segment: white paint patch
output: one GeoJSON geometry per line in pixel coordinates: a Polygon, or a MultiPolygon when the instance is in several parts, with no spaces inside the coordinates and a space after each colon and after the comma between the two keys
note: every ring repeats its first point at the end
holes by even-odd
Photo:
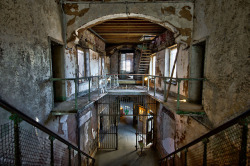
{"type": "Polygon", "coordinates": [[[92,133],[93,139],[95,139],[97,134],[96,130],[95,132],[93,128],[92,127],[92,133]]]}
{"type": "Polygon", "coordinates": [[[166,139],[162,140],[162,144],[166,152],[169,154],[175,151],[174,144],[174,139],[170,138],[164,138],[166,139]]]}
{"type": "Polygon", "coordinates": [[[92,117],[92,113],[90,110],[89,112],[80,118],[80,126],[81,126],[86,122],[92,117]]]}

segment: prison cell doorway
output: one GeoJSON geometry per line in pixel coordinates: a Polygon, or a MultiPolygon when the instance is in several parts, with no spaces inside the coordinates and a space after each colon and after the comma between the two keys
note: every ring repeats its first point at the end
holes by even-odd
{"type": "Polygon", "coordinates": [[[104,97],[98,101],[98,149],[112,149],[116,150],[119,148],[136,148],[136,151],[139,147],[139,142],[142,142],[144,148],[145,147],[153,143],[154,129],[154,118],[155,106],[156,102],[152,98],[145,95],[133,96],[119,96],[109,95],[104,97]]]}

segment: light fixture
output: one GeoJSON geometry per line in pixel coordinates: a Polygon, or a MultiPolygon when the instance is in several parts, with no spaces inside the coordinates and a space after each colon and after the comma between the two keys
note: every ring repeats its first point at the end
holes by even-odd
{"type": "Polygon", "coordinates": [[[145,77],[144,80],[147,81],[148,79],[148,77],[145,77]]]}

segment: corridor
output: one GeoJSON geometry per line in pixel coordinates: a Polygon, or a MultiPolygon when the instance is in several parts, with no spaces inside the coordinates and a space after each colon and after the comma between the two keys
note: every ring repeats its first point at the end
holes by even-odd
{"type": "Polygon", "coordinates": [[[120,122],[118,128],[118,150],[99,150],[96,155],[96,166],[149,166],[153,166],[158,164],[158,158],[157,154],[152,148],[148,148],[143,150],[143,155],[139,156],[141,155],[139,148],[136,152],[135,146],[136,142],[135,132],[136,132],[135,126],[133,126],[133,117],[131,116],[124,116],[120,118],[120,122]]]}

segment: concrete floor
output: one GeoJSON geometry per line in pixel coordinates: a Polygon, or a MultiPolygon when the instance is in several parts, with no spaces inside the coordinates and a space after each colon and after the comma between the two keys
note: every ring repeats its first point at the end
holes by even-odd
{"type": "Polygon", "coordinates": [[[95,156],[96,160],[96,166],[154,166],[159,165],[158,162],[159,158],[157,152],[152,149],[153,148],[148,148],[143,150],[143,155],[140,155],[140,150],[135,151],[137,150],[135,149],[136,139],[135,134],[136,130],[133,126],[133,118],[131,117],[121,117],[121,119],[118,130],[118,150],[99,150],[95,156]]]}

